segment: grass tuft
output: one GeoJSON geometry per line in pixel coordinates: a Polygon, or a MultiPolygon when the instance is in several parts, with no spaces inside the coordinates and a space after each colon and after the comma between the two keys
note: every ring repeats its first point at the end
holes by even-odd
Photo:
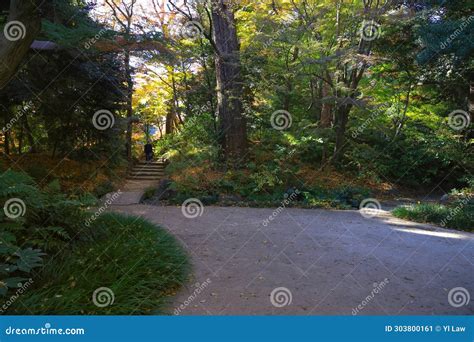
{"type": "Polygon", "coordinates": [[[166,314],[169,297],[174,294],[186,280],[189,267],[187,255],[172,235],[143,219],[111,213],[107,213],[101,216],[94,224],[94,228],[105,231],[106,235],[94,242],[80,245],[72,250],[51,259],[38,275],[33,277],[33,286],[16,300],[7,312],[10,314],[26,314],[99,315],[166,314]],[[102,308],[95,305],[92,300],[93,292],[100,287],[106,287],[112,290],[115,298],[113,304],[102,308]]]}
{"type": "Polygon", "coordinates": [[[474,208],[471,204],[460,205],[462,204],[446,206],[439,204],[426,203],[424,204],[419,204],[407,206],[402,206],[394,209],[392,213],[396,217],[424,223],[431,223],[439,225],[443,227],[451,228],[460,230],[473,231],[474,229],[474,208]]]}

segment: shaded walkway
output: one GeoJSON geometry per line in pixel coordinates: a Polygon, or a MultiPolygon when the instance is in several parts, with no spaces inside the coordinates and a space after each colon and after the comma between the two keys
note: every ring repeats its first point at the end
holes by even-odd
{"type": "Polygon", "coordinates": [[[125,184],[119,196],[114,200],[113,204],[119,206],[138,204],[141,200],[147,189],[152,188],[156,188],[164,175],[165,162],[161,159],[155,162],[141,162],[135,165],[130,171],[125,184]]]}
{"type": "Polygon", "coordinates": [[[262,209],[227,207],[205,207],[202,215],[192,219],[184,217],[180,207],[166,207],[134,205],[126,207],[117,207],[115,210],[144,217],[168,229],[185,245],[191,256],[194,267],[193,278],[177,297],[173,307],[178,314],[193,315],[211,314],[216,315],[247,314],[315,315],[388,314],[395,315],[420,314],[474,314],[474,234],[440,229],[396,219],[387,214],[371,219],[364,218],[356,211],[337,211],[306,209],[284,209],[267,226],[263,225],[264,220],[274,213],[276,209],[262,209]],[[455,287],[464,287],[472,296],[470,302],[458,308],[449,305],[448,292],[455,287]],[[280,297],[270,297],[275,288],[286,288],[289,294],[280,293],[280,297]]]}

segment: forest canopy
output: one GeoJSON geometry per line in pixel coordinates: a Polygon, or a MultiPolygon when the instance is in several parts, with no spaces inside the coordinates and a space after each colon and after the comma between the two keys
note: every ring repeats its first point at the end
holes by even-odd
{"type": "Polygon", "coordinates": [[[111,157],[115,161],[140,159],[143,141],[153,139],[158,154],[175,158],[177,168],[181,161],[218,173],[224,178],[227,171],[247,169],[267,187],[309,181],[291,178],[304,169],[332,172],[348,172],[350,178],[366,178],[372,181],[412,187],[443,185],[445,191],[455,186],[467,186],[473,168],[472,146],[473,76],[473,16],[468,2],[419,1],[355,1],[277,0],[259,1],[203,0],[187,1],[129,0],[78,1],[56,0],[32,9],[32,1],[26,1],[17,9],[18,0],[3,5],[0,20],[6,33],[14,16],[25,19],[20,28],[20,39],[4,37],[0,50],[5,58],[13,51],[22,51],[15,60],[5,59],[15,75],[4,77],[0,94],[3,123],[2,150],[4,154],[46,153],[54,157],[93,158],[111,157]],[[94,120],[101,117],[109,129],[97,129],[94,120]]]}

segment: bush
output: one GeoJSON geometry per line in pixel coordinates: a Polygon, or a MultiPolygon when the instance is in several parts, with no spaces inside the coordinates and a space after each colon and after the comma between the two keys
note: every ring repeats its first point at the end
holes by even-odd
{"type": "Polygon", "coordinates": [[[49,175],[49,171],[43,166],[39,165],[31,165],[33,166],[29,166],[26,170],[26,173],[36,181],[37,183],[46,182],[49,175]]]}
{"type": "Polygon", "coordinates": [[[8,311],[9,314],[40,314],[83,315],[160,314],[166,313],[167,298],[174,293],[186,280],[189,266],[185,252],[173,237],[165,231],[142,219],[116,214],[103,214],[92,225],[93,229],[104,232],[103,236],[90,243],[80,244],[60,255],[46,265],[39,276],[34,278],[33,287],[23,294],[19,298],[8,311]],[[95,290],[102,287],[110,288],[114,297],[113,304],[102,308],[95,305],[92,299],[95,290]]]}
{"type": "Polygon", "coordinates": [[[424,222],[437,224],[445,227],[462,230],[470,231],[474,231],[474,179],[471,177],[464,177],[463,181],[469,186],[461,189],[453,189],[447,198],[445,204],[420,204],[402,207],[399,207],[393,210],[393,214],[397,217],[411,220],[419,222],[424,222]]]}
{"type": "Polygon", "coordinates": [[[109,179],[98,184],[95,188],[93,192],[94,195],[98,198],[100,198],[107,194],[112,192],[115,191],[115,185],[109,179]]]}
{"type": "Polygon", "coordinates": [[[33,179],[25,174],[12,171],[5,171],[0,177],[0,200],[4,205],[4,210],[0,210],[0,295],[6,295],[18,287],[31,276],[33,270],[41,266],[46,255],[53,255],[62,250],[66,244],[91,239],[95,232],[83,225],[84,219],[84,208],[95,201],[89,197],[83,197],[78,200],[70,200],[58,192],[58,182],[53,182],[42,191],[38,189],[33,179]]]}
{"type": "Polygon", "coordinates": [[[431,204],[420,204],[403,207],[399,207],[393,210],[394,216],[419,222],[437,224],[445,227],[462,230],[470,231],[474,231],[474,203],[465,204],[464,202],[457,201],[449,205],[431,204]]]}
{"type": "Polygon", "coordinates": [[[141,219],[113,214],[103,214],[89,225],[85,224],[88,213],[87,208],[97,202],[95,198],[83,196],[76,200],[71,200],[59,192],[59,182],[55,181],[40,190],[31,177],[23,173],[7,171],[0,176],[0,200],[6,209],[0,211],[0,296],[7,298],[8,305],[0,306],[0,311],[15,314],[145,314],[162,308],[167,297],[184,281],[188,267],[186,255],[174,238],[164,231],[141,219]],[[116,295],[116,304],[105,310],[95,306],[91,300],[93,290],[105,286],[110,287],[116,295]],[[21,291],[21,296],[16,295],[21,291]]]}

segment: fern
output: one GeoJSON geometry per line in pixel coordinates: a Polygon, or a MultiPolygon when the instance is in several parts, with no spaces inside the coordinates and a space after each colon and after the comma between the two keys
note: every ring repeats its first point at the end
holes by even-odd
{"type": "Polygon", "coordinates": [[[29,278],[33,269],[42,267],[45,256],[52,255],[64,249],[65,245],[71,241],[73,236],[76,241],[91,239],[92,231],[83,225],[85,218],[85,207],[95,202],[89,197],[72,200],[59,192],[59,184],[55,182],[50,183],[43,189],[39,189],[32,178],[25,174],[9,170],[0,175],[0,204],[2,205],[10,199],[15,198],[21,199],[25,204],[24,215],[14,218],[7,216],[4,210],[0,210],[0,295],[8,295],[9,290],[23,280],[29,278]]]}

